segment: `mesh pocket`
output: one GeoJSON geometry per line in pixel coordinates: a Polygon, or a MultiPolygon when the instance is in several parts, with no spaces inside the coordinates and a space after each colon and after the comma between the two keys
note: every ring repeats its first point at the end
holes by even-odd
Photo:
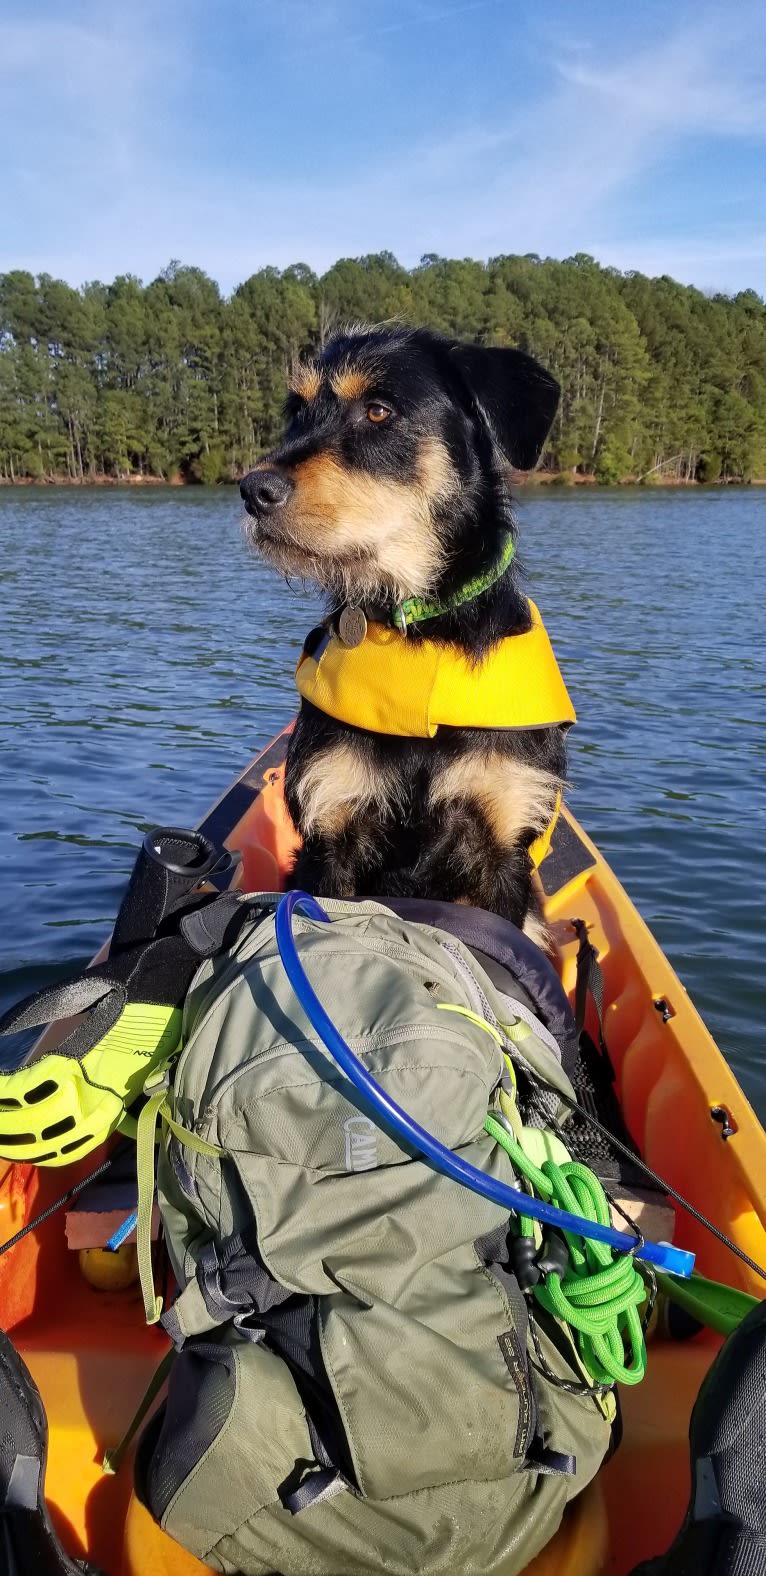
{"type": "Polygon", "coordinates": [[[168,1397],[161,1429],[155,1448],[146,1470],[146,1491],[149,1508],[159,1522],[179,1488],[219,1434],[230,1413],[235,1394],[234,1357],[229,1347],[211,1342],[194,1342],[186,1345],[175,1361],[170,1375],[168,1397]]]}

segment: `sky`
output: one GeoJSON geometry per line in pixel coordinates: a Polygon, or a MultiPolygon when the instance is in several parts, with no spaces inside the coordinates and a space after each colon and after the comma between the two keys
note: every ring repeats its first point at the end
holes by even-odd
{"type": "Polygon", "coordinates": [[[0,0],[0,271],[21,267],[78,284],[130,272],[148,282],[172,259],[204,268],[227,293],[260,266],[305,262],[320,273],[338,258],[389,249],[409,268],[426,252],[455,257],[534,252],[561,258],[583,251],[614,267],[671,276],[709,291],[766,290],[766,9],[758,0],[385,0],[99,0],[0,0]]]}

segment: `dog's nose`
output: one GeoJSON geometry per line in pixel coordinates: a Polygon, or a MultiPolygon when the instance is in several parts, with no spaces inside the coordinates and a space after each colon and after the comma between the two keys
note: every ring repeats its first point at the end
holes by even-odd
{"type": "Polygon", "coordinates": [[[262,468],[254,470],[246,476],[240,484],[240,493],[248,509],[256,513],[268,513],[285,503],[294,489],[294,482],[282,472],[275,469],[262,468]]]}

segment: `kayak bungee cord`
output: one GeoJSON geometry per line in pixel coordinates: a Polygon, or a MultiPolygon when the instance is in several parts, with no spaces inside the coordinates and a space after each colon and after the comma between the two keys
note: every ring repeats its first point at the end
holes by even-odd
{"type": "Polygon", "coordinates": [[[0,1245],[0,1255],[9,1251],[58,1210],[69,1202],[111,1167],[114,1157],[114,1152],[92,1171],[88,1173],[56,1200],[32,1218],[13,1235],[0,1245]]]}
{"type": "Polygon", "coordinates": [[[292,917],[299,907],[308,919],[329,924],[329,917],[317,900],[297,889],[284,895],[277,908],[275,924],[276,944],[286,973],[301,1006],[331,1055],[375,1112],[396,1137],[428,1159],[436,1169],[515,1214],[530,1216],[541,1222],[604,1244],[619,1252],[628,1253],[673,1274],[690,1277],[694,1264],[694,1253],[667,1244],[650,1242],[544,1202],[488,1175],[459,1157],[423,1128],[384,1091],[345,1042],[316,995],[299,959],[292,932],[292,917]]]}

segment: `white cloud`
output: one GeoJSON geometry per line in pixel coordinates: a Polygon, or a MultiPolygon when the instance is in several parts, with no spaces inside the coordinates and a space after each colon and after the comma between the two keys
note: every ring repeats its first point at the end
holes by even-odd
{"type": "Polygon", "coordinates": [[[633,270],[652,276],[667,275],[683,283],[695,285],[701,289],[730,295],[744,289],[753,289],[766,297],[766,231],[762,230],[743,240],[728,235],[715,239],[706,236],[690,234],[683,240],[660,238],[622,242],[592,238],[585,249],[606,265],[625,271],[633,270]]]}
{"type": "MultiPolygon", "coordinates": [[[[246,173],[219,162],[198,169],[184,152],[184,113],[193,112],[199,82],[179,31],[157,28],[151,4],[128,12],[113,5],[89,28],[58,21],[0,27],[0,59],[12,88],[6,115],[23,137],[5,211],[14,205],[35,243],[0,248],[0,265],[50,271],[76,282],[129,270],[149,279],[172,255],[200,264],[228,289],[259,266],[302,260],[321,270],[337,257],[388,248],[410,264],[424,251],[481,256],[519,250],[559,256],[589,250],[605,261],[730,289],[757,282],[765,261],[762,226],[744,216],[733,233],[711,233],[717,193],[711,192],[707,229],[664,239],[657,218],[638,220],[639,183],[702,135],[733,139],[766,137],[759,16],[742,10],[725,32],[703,14],[641,48],[593,63],[590,48],[560,42],[550,55],[551,87],[542,96],[489,105],[479,119],[455,121],[400,155],[323,178],[308,146],[305,175],[288,183],[269,168],[270,149],[259,146],[246,173]],[[20,115],[23,97],[34,101],[35,116],[20,115]]],[[[341,26],[345,45],[363,44],[403,25],[401,17],[348,32],[355,9],[328,0],[312,8],[312,38],[329,40],[341,26]]],[[[420,5],[416,20],[433,23],[483,6],[485,0],[451,4],[420,5]]],[[[268,26],[288,38],[305,6],[268,9],[268,26]]],[[[285,136],[290,134],[292,109],[285,109],[285,136]]]]}
{"type": "MultiPolygon", "coordinates": [[[[164,62],[142,33],[142,9],[140,5],[128,16],[126,11],[106,7],[97,26],[62,20],[4,21],[0,26],[0,139],[6,151],[4,178],[5,231],[12,226],[22,239],[33,234],[46,257],[59,253],[62,237],[72,241],[73,254],[85,258],[88,235],[94,225],[107,226],[114,194],[136,186],[146,154],[141,117],[154,66],[158,75],[164,62]]],[[[22,255],[13,260],[23,267],[22,255]]]]}

